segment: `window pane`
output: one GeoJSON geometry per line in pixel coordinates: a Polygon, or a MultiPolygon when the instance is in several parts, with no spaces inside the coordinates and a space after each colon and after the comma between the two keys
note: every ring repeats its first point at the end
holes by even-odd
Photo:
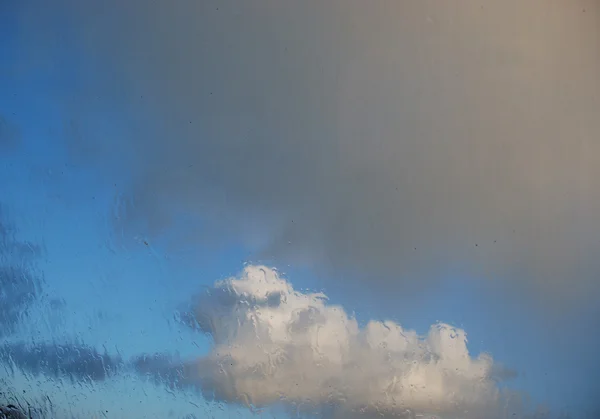
{"type": "Polygon", "coordinates": [[[377,1],[345,0],[290,2],[264,1],[25,0],[0,4],[0,417],[71,418],[332,418],[545,419],[598,417],[600,262],[600,3],[593,0],[547,1],[377,1]]]}

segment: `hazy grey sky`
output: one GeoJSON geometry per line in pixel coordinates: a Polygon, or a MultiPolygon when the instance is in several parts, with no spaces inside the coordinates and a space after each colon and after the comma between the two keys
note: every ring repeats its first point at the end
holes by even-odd
{"type": "Polygon", "coordinates": [[[596,141],[600,130],[600,10],[596,1],[410,2],[381,1],[375,6],[364,1],[300,2],[182,2],[107,1],[101,5],[65,0],[46,11],[35,9],[23,13],[24,35],[35,48],[24,48],[17,68],[56,65],[41,46],[68,41],[80,52],[73,69],[77,86],[60,104],[70,110],[72,121],[65,121],[70,152],[75,159],[88,158],[106,169],[125,168],[134,174],[135,183],[123,199],[116,227],[132,234],[156,234],[165,231],[182,212],[204,223],[204,227],[179,238],[215,244],[227,237],[246,243],[258,259],[306,266],[371,281],[372,289],[388,289],[393,284],[426,286],[442,276],[457,275],[499,279],[518,292],[529,290],[541,301],[554,304],[588,296],[598,289],[600,225],[600,142],[596,141]],[[109,102],[113,112],[128,115],[127,135],[118,139],[96,133],[88,122],[109,102]]]}
{"type": "MultiPolygon", "coordinates": [[[[129,153],[128,167],[137,175],[127,221],[145,219],[154,233],[167,227],[173,215],[182,211],[208,218],[220,236],[225,229],[260,252],[264,259],[300,262],[330,270],[356,273],[385,288],[390,279],[422,282],[450,272],[519,281],[539,292],[583,295],[597,283],[598,263],[595,255],[600,235],[600,142],[600,111],[598,3],[593,1],[510,2],[380,2],[376,7],[363,1],[282,3],[278,2],[179,2],[175,8],[162,2],[109,2],[95,9],[86,3],[68,26],[82,41],[81,66],[102,62],[110,69],[81,80],[81,89],[67,101],[81,116],[94,110],[94,94],[122,98],[120,107],[145,109],[127,142],[106,142],[111,153],[116,149],[129,153]]],[[[198,239],[216,240],[204,231],[198,239]]]]}

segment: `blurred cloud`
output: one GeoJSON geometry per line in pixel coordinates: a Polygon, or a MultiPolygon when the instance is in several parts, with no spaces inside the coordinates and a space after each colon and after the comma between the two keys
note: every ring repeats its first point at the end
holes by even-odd
{"type": "Polygon", "coordinates": [[[16,235],[17,231],[15,225],[11,222],[5,209],[0,204],[0,339],[14,332],[23,318],[27,316],[28,311],[38,298],[40,294],[41,281],[39,274],[35,269],[35,259],[42,253],[42,248],[34,243],[19,240],[16,235]]]}
{"type": "Polygon", "coordinates": [[[239,277],[216,282],[213,288],[195,298],[191,309],[181,319],[191,327],[211,335],[215,344],[209,354],[191,362],[177,360],[166,355],[142,356],[134,363],[139,373],[148,374],[175,387],[197,387],[206,397],[256,407],[281,404],[301,412],[327,412],[326,417],[414,417],[419,414],[445,418],[499,418],[507,407],[520,409],[521,398],[501,390],[496,382],[504,369],[495,365],[491,357],[485,354],[474,357],[469,354],[465,331],[445,324],[434,324],[426,336],[420,336],[391,321],[370,321],[363,328],[339,306],[328,304],[325,295],[298,292],[274,270],[261,266],[247,266],[239,277]]]}
{"type": "Polygon", "coordinates": [[[519,292],[525,290],[537,299],[551,297],[554,305],[583,298],[597,290],[600,199],[600,118],[599,3],[592,0],[557,2],[512,0],[492,3],[473,0],[440,4],[434,1],[369,3],[358,1],[279,3],[267,2],[103,2],[102,6],[63,0],[44,13],[23,7],[22,22],[28,30],[22,50],[25,58],[62,35],[61,19],[67,15],[78,67],[77,90],[63,99],[64,108],[84,119],[96,114],[102,100],[119,110],[128,120],[129,141],[106,138],[86,147],[83,143],[96,137],[91,129],[78,125],[76,155],[102,147],[114,155],[128,154],[127,167],[134,175],[134,186],[121,200],[115,228],[135,234],[160,234],[173,226],[181,214],[190,214],[207,224],[196,240],[213,245],[225,237],[246,243],[260,260],[308,265],[340,276],[366,278],[372,290],[428,286],[440,276],[461,275],[501,279],[519,292]]]}
{"type": "Polygon", "coordinates": [[[12,151],[14,151],[21,141],[21,136],[20,131],[16,125],[11,121],[7,119],[2,115],[0,113],[0,153],[6,153],[12,151]]]}
{"type": "Polygon", "coordinates": [[[7,405],[0,405],[0,419],[27,419],[27,417],[23,411],[14,405],[9,404],[7,405]]]}
{"type": "Polygon", "coordinates": [[[119,357],[109,356],[106,352],[102,354],[93,348],[80,344],[61,344],[47,343],[29,344],[22,342],[8,343],[0,346],[0,361],[8,366],[13,366],[27,373],[38,375],[42,374],[53,378],[68,377],[75,381],[102,381],[116,374],[123,363],[119,357]]]}

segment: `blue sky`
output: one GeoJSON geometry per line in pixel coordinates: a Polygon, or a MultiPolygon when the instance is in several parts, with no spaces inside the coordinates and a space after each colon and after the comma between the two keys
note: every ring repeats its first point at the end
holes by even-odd
{"type": "MultiPolygon", "coordinates": [[[[246,71],[224,66],[236,59],[218,56],[210,74],[222,72],[224,78],[199,82],[198,91],[223,90],[223,100],[213,108],[191,94],[185,97],[185,71],[164,70],[152,60],[173,59],[172,66],[185,66],[188,54],[169,56],[169,41],[162,45],[160,27],[174,24],[190,4],[158,23],[146,64],[132,49],[130,62],[122,57],[140,40],[133,35],[111,53],[112,37],[105,43],[82,29],[89,16],[66,1],[43,17],[16,3],[0,7],[0,115],[15,135],[15,146],[0,152],[0,202],[17,229],[19,239],[42,245],[45,251],[35,264],[43,276],[43,295],[9,341],[76,342],[128,358],[164,352],[194,358],[211,352],[211,340],[177,323],[173,314],[195,294],[217,281],[239,274],[247,263],[274,265],[299,290],[322,291],[364,325],[370,320],[390,320],[424,335],[434,322],[447,322],[468,332],[470,355],[488,351],[498,364],[516,372],[516,376],[500,384],[531,395],[533,403],[576,415],[597,407],[598,388],[594,378],[600,373],[597,294],[597,270],[559,269],[552,265],[538,272],[559,271],[573,279],[527,280],[537,274],[537,266],[528,265],[527,238],[509,245],[497,255],[491,249],[493,237],[509,237],[512,225],[477,232],[478,219],[465,237],[442,227],[436,211],[418,210],[408,223],[420,224],[420,214],[433,214],[427,226],[416,232],[388,226],[391,236],[362,234],[366,243],[381,242],[388,249],[404,231],[414,240],[402,249],[414,248],[425,261],[449,253],[434,271],[397,267],[393,256],[374,256],[358,245],[345,247],[338,234],[330,218],[303,214],[335,209],[325,197],[323,206],[311,206],[323,193],[309,182],[329,167],[340,170],[322,181],[334,190],[343,190],[344,165],[320,164],[318,157],[295,144],[261,138],[242,146],[249,158],[235,156],[236,141],[229,147],[211,149],[212,136],[238,135],[238,128],[247,123],[249,132],[278,135],[279,123],[291,131],[308,121],[320,135],[344,135],[346,121],[338,119],[339,132],[327,125],[328,118],[341,118],[334,101],[324,104],[318,117],[306,111],[320,92],[290,90],[295,95],[282,105],[270,104],[285,93],[262,91],[265,100],[250,90],[228,95],[223,85],[251,83],[246,71]],[[190,153],[207,153],[197,164],[208,168],[213,160],[217,171],[193,167],[176,183],[162,182],[159,174],[173,169],[167,162],[190,153]],[[474,260],[445,244],[455,238],[455,248],[479,235],[486,254],[474,260]],[[256,174],[265,168],[254,163],[260,155],[281,157],[285,164],[269,175],[256,174]],[[280,187],[307,197],[306,213],[299,211],[296,197],[267,195],[270,186],[277,194],[280,187]],[[281,239],[278,229],[297,215],[305,225],[301,232],[283,226],[290,238],[281,239]],[[187,127],[174,129],[188,106],[197,106],[187,127]],[[274,129],[262,113],[252,114],[252,105],[274,111],[274,129]],[[197,136],[198,150],[177,139],[187,135],[197,136]],[[210,121],[230,118],[234,128],[225,128],[210,121]],[[140,203],[124,208],[123,202],[141,197],[140,203]],[[316,169],[293,171],[310,161],[316,169]],[[153,138],[153,132],[168,132],[172,137],[153,138]],[[158,80],[156,90],[150,88],[156,76],[175,81],[158,80]],[[236,100],[251,102],[230,111],[236,100]],[[280,250],[288,244],[299,247],[292,252],[280,250]],[[483,270],[461,268],[470,264],[483,266],[483,270]],[[264,189],[244,184],[263,181],[264,189]],[[414,283],[398,279],[414,274],[414,283]],[[230,177],[214,173],[241,171],[230,177]],[[420,250],[439,239],[440,245],[420,250]],[[307,182],[294,180],[304,172],[307,182]],[[61,301],[54,310],[49,302],[61,301]]],[[[33,380],[0,370],[0,377],[28,394],[50,392],[57,398],[77,395],[72,412],[124,407],[115,417],[127,417],[127,410],[176,417],[199,410],[216,417],[247,417],[253,413],[233,402],[217,404],[179,390],[164,390],[130,372],[108,381],[79,387],[64,381],[54,386],[53,378],[33,380]],[[128,403],[122,394],[134,394],[128,403]]],[[[303,25],[295,25],[287,33],[279,22],[268,29],[296,46],[298,56],[320,57],[323,53],[310,42],[291,41],[303,25]]],[[[596,194],[587,200],[575,201],[564,211],[581,215],[587,225],[595,220],[596,194]]],[[[595,243],[583,225],[564,222],[572,244],[583,247],[595,243]]],[[[125,35],[119,10],[111,3],[96,24],[114,23],[116,39],[125,35]]],[[[347,145],[323,146],[322,156],[354,159],[352,141],[347,145]]],[[[386,166],[385,156],[368,148],[363,168],[386,166]]],[[[552,205],[561,194],[539,187],[533,195],[540,203],[552,205]]],[[[395,221],[397,208],[378,210],[375,203],[363,213],[395,221]]],[[[363,202],[381,197],[357,180],[355,192],[363,202]]],[[[384,136],[387,118],[371,126],[367,117],[360,129],[384,136]]],[[[220,21],[194,35],[212,35],[227,46],[227,36],[218,31],[220,21]]],[[[278,70],[284,74],[297,71],[294,59],[277,57],[278,70]]],[[[560,259],[561,242],[539,254],[540,260],[560,259]]],[[[389,107],[395,93],[373,87],[379,94],[364,101],[380,100],[389,107]]],[[[580,114],[583,140],[599,126],[580,114]]],[[[379,55],[374,48],[361,72],[374,71],[379,55]]],[[[166,10],[148,8],[137,28],[144,35],[146,19],[166,10]]],[[[328,9],[311,23],[324,25],[337,14],[328,9]]],[[[323,60],[323,66],[335,73],[336,57],[323,60]]],[[[285,22],[296,11],[272,11],[285,22]]],[[[255,60],[268,60],[267,51],[257,47],[255,60]]],[[[342,66],[355,54],[351,50],[338,58],[342,66]]],[[[554,84],[563,73],[557,70],[545,82],[554,84]]],[[[359,5],[347,10],[360,23],[359,5]]],[[[241,22],[228,3],[232,25],[241,22]]],[[[462,218],[449,215],[448,220],[464,227],[462,218]]],[[[361,106],[346,111],[361,119],[361,106]]],[[[385,185],[390,178],[374,176],[377,185],[385,185]]],[[[581,266],[595,266],[593,259],[581,258],[581,266]]],[[[365,16],[365,26],[376,22],[376,16],[365,16]]],[[[329,32],[317,25],[314,36],[329,32]]],[[[408,195],[411,202],[421,199],[419,193],[408,195]]],[[[339,194],[340,203],[356,202],[339,194]]],[[[520,195],[509,196],[517,208],[520,195]]],[[[505,201],[504,215],[514,208],[505,201]]],[[[307,71],[306,81],[320,73],[307,71]]],[[[348,28],[347,37],[361,37],[348,28]]],[[[537,89],[534,101],[545,98],[537,89]]],[[[346,44],[333,36],[326,41],[346,44]]],[[[382,70],[379,79],[393,76],[382,70]]],[[[585,191],[594,189],[580,180],[585,191]]],[[[382,32],[392,31],[384,21],[382,32]]],[[[443,209],[445,194],[438,195],[443,209]]]]}

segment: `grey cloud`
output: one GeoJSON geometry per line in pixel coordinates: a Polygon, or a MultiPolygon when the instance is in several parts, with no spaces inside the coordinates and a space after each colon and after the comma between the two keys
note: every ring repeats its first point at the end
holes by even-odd
{"type": "Polygon", "coordinates": [[[11,121],[7,119],[2,115],[0,115],[0,153],[6,153],[12,151],[14,151],[21,141],[21,134],[18,126],[11,121]]]}
{"type": "Polygon", "coordinates": [[[7,343],[0,347],[0,362],[11,365],[25,372],[36,375],[44,375],[54,377],[69,377],[76,381],[85,380],[102,381],[117,373],[123,364],[119,357],[114,357],[82,344],[53,344],[49,343],[29,344],[21,342],[7,343]]]}
{"type": "Polygon", "coordinates": [[[14,332],[21,321],[27,314],[32,305],[39,298],[42,281],[40,275],[35,268],[35,259],[42,253],[42,247],[36,244],[19,240],[16,235],[16,227],[9,219],[4,208],[0,204],[0,338],[14,332]]]}
{"type": "MultiPolygon", "coordinates": [[[[118,105],[134,131],[125,144],[102,143],[115,154],[131,153],[127,165],[136,178],[116,227],[132,230],[145,223],[149,235],[166,231],[181,211],[201,218],[209,227],[198,235],[198,242],[226,237],[242,240],[262,259],[301,264],[369,279],[373,288],[389,287],[392,275],[402,285],[426,286],[444,273],[503,278],[543,296],[582,297],[597,288],[600,199],[599,97],[598,2],[574,1],[552,7],[541,1],[482,3],[472,0],[453,7],[435,2],[402,3],[310,2],[287,4],[212,2],[109,2],[99,11],[82,4],[63,3],[77,24],[83,63],[107,69],[112,78],[84,77],[82,93],[101,93],[118,105]]],[[[85,114],[87,96],[73,96],[66,106],[85,114]]]]}
{"type": "Polygon", "coordinates": [[[16,406],[9,404],[5,405],[0,405],[0,419],[27,419],[27,417],[23,411],[16,406]]]}
{"type": "Polygon", "coordinates": [[[37,278],[32,276],[30,272],[19,267],[10,267],[2,266],[0,269],[0,285],[2,288],[0,295],[0,336],[6,335],[15,331],[23,316],[27,316],[27,311],[37,298],[37,290],[36,288],[37,278]]]}
{"type": "MultiPolygon", "coordinates": [[[[207,226],[196,240],[212,244],[226,238],[243,241],[259,259],[308,265],[342,277],[368,278],[373,290],[428,286],[441,275],[456,274],[502,279],[513,288],[558,303],[580,299],[598,289],[596,248],[600,245],[600,142],[600,89],[596,79],[600,71],[597,44],[600,12],[598,2],[581,0],[550,5],[540,0],[526,3],[511,0],[492,4],[471,0],[452,6],[429,1],[412,3],[351,1],[274,4],[263,2],[104,2],[101,10],[87,2],[62,1],[53,6],[72,17],[82,68],[80,90],[62,104],[84,118],[97,111],[95,97],[113,106],[128,123],[129,140],[97,139],[90,127],[79,126],[77,153],[101,146],[123,160],[134,177],[134,185],[123,201],[115,227],[133,233],[160,234],[174,225],[182,212],[198,218],[207,226]],[[99,143],[83,148],[80,139],[99,143]]],[[[55,23],[42,14],[31,19],[41,37],[53,32],[55,23]]],[[[34,37],[28,38],[26,46],[40,46],[34,37]]]]}
{"type": "MultiPolygon", "coordinates": [[[[166,353],[158,353],[156,354],[144,354],[132,359],[131,364],[135,372],[140,375],[152,380],[158,385],[165,385],[172,389],[192,389],[201,392],[207,400],[225,400],[225,397],[219,397],[211,387],[209,382],[205,381],[199,379],[198,368],[198,363],[187,360],[183,360],[179,357],[175,355],[166,353]]],[[[206,367],[211,368],[211,365],[207,362],[206,367]]]]}
{"type": "Polygon", "coordinates": [[[489,377],[494,380],[501,381],[505,381],[516,378],[518,376],[518,372],[515,370],[502,365],[497,363],[495,363],[492,367],[489,372],[489,377]]]}

